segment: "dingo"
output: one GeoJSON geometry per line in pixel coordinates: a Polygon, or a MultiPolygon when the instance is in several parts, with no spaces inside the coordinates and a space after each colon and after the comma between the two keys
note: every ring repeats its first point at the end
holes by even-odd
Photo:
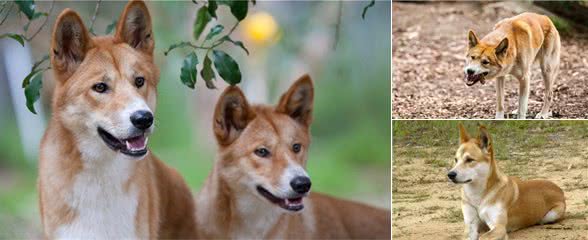
{"type": "Polygon", "coordinates": [[[517,16],[500,21],[495,25],[494,30],[480,40],[471,29],[468,34],[468,49],[466,58],[465,77],[466,85],[471,86],[478,82],[484,84],[486,79],[497,78],[496,87],[497,98],[496,119],[504,119],[504,81],[507,74],[514,75],[519,81],[519,96],[518,119],[525,119],[527,111],[532,63],[538,61],[540,65],[545,89],[543,98],[544,102],[541,111],[535,118],[547,118],[551,116],[550,107],[552,103],[554,82],[559,70],[560,56],[560,39],[558,31],[548,17],[532,13],[524,13],[517,16]]]}
{"type": "Polygon", "coordinates": [[[44,232],[46,238],[95,238],[102,239],[139,238],[143,239],[164,238],[187,238],[195,236],[194,205],[191,192],[179,174],[159,160],[147,150],[147,138],[153,130],[153,122],[156,103],[156,88],[160,74],[153,60],[154,41],[150,16],[146,5],[139,1],[132,1],[126,6],[121,16],[114,36],[91,37],[78,14],[67,8],[58,16],[53,30],[51,48],[51,61],[57,83],[52,104],[52,116],[41,144],[38,187],[40,209],[44,232]]]}
{"type": "Polygon", "coordinates": [[[272,238],[318,239],[341,238],[390,238],[390,211],[378,209],[361,204],[343,200],[316,193],[309,193],[311,181],[305,169],[310,141],[310,127],[312,115],[314,91],[311,79],[306,75],[295,82],[281,98],[277,106],[250,106],[239,87],[228,87],[220,97],[217,103],[213,121],[213,130],[219,146],[219,153],[213,169],[203,188],[196,198],[198,234],[200,238],[241,238],[245,239],[272,238]]]}
{"type": "Polygon", "coordinates": [[[563,191],[552,182],[544,180],[532,180],[524,181],[514,177],[508,177],[500,171],[494,158],[492,141],[484,126],[480,126],[478,138],[470,138],[463,125],[459,124],[460,134],[460,145],[455,156],[455,166],[449,171],[448,176],[453,183],[463,184],[462,199],[462,210],[466,227],[465,232],[467,237],[472,240],[477,240],[480,232],[488,231],[481,235],[479,239],[508,239],[507,232],[513,231],[537,224],[551,223],[563,219],[566,206],[563,191]]]}

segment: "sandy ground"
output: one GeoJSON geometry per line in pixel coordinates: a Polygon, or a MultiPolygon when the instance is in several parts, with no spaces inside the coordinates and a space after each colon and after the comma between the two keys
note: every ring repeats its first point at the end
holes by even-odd
{"type": "MultiPolygon", "coordinates": [[[[477,84],[471,87],[465,86],[463,71],[466,48],[466,37],[468,29],[474,29],[480,38],[490,31],[496,22],[504,18],[510,17],[525,11],[541,11],[536,7],[522,3],[441,2],[429,3],[405,3],[393,2],[393,23],[392,27],[393,41],[393,117],[403,119],[424,118],[428,119],[465,118],[494,118],[496,102],[494,81],[487,81],[485,85],[477,84]]],[[[588,37],[579,35],[569,36],[562,34],[562,47],[560,73],[555,83],[553,113],[553,118],[588,118],[588,37]]],[[[534,118],[543,104],[543,85],[539,67],[535,66],[532,73],[528,118],[534,118]]],[[[509,77],[506,82],[505,100],[506,114],[516,110],[518,105],[518,81],[509,77]]]]}
{"type": "MultiPolygon", "coordinates": [[[[464,227],[460,205],[461,193],[461,187],[449,183],[446,178],[446,173],[449,168],[451,159],[457,147],[426,147],[408,144],[398,145],[394,143],[393,173],[393,239],[397,240],[406,239],[436,239],[462,239],[464,227]]],[[[588,239],[588,151],[585,138],[581,140],[558,134],[553,134],[549,136],[558,140],[556,146],[549,145],[524,152],[515,146],[506,159],[497,159],[500,167],[507,175],[520,177],[524,179],[548,179],[554,182],[564,190],[567,204],[566,219],[558,223],[527,228],[509,234],[510,239],[556,239],[560,240],[569,239],[588,239]]]]}

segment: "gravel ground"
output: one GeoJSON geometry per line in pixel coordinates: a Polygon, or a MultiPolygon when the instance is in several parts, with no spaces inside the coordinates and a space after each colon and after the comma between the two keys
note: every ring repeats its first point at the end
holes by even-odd
{"type": "MultiPolygon", "coordinates": [[[[393,117],[399,119],[450,119],[459,118],[474,119],[494,118],[496,104],[495,97],[495,82],[491,80],[484,85],[478,84],[468,88],[463,81],[463,72],[467,29],[473,29],[481,37],[488,33],[497,21],[527,11],[542,11],[537,7],[520,3],[441,2],[427,3],[403,3],[393,2],[393,117]]],[[[573,36],[562,34],[562,48],[560,73],[555,82],[554,101],[552,108],[553,118],[576,119],[588,117],[588,37],[577,34],[573,36]]],[[[542,105],[543,87],[539,66],[534,66],[531,79],[531,90],[529,104],[528,118],[533,118],[539,112],[542,105]]],[[[513,78],[506,78],[505,101],[506,113],[517,110],[518,102],[518,81],[513,78]]],[[[510,115],[506,117],[517,117],[510,115]]]]}

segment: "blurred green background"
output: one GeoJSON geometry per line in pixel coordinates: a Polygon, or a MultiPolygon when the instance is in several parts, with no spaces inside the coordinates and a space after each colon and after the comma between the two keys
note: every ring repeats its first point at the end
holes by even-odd
{"type": "MultiPolygon", "coordinates": [[[[243,74],[243,84],[247,97],[273,104],[291,83],[304,73],[309,73],[316,84],[314,121],[312,128],[313,141],[309,155],[308,170],[313,182],[313,190],[360,201],[390,209],[390,72],[391,68],[390,23],[391,8],[389,2],[378,2],[366,13],[366,18],[362,20],[361,13],[367,2],[259,2],[254,6],[250,5],[249,15],[263,12],[272,16],[277,26],[275,37],[271,42],[257,43],[248,39],[241,26],[233,35],[233,39],[243,40],[251,53],[248,57],[241,49],[225,44],[223,49],[236,58],[243,74]]],[[[220,77],[216,82],[217,90],[208,90],[199,78],[194,91],[181,84],[179,76],[182,60],[189,50],[178,50],[164,57],[163,51],[171,44],[191,39],[193,21],[200,5],[189,2],[148,2],[153,22],[156,42],[155,59],[161,70],[155,132],[149,143],[150,149],[168,164],[179,170],[194,191],[198,191],[210,170],[215,157],[215,145],[211,128],[212,111],[217,97],[225,86],[220,77]]],[[[37,139],[42,135],[50,110],[49,106],[53,85],[51,71],[45,72],[40,109],[44,113],[32,116],[21,104],[25,101],[23,93],[7,90],[23,80],[6,78],[6,61],[0,62],[0,95],[0,155],[0,224],[14,231],[12,235],[30,234],[35,237],[40,228],[36,191],[38,141],[30,141],[25,139],[37,139]],[[41,125],[27,124],[27,120],[40,120],[41,125]],[[36,136],[28,138],[23,132],[36,136]]],[[[93,1],[78,3],[56,2],[48,24],[26,48],[31,54],[22,56],[34,61],[49,51],[50,33],[56,16],[66,7],[76,10],[88,26],[96,5],[93,1]]],[[[103,1],[94,26],[95,32],[101,35],[109,24],[119,16],[126,2],[103,1]]],[[[23,25],[27,22],[25,17],[13,13],[0,28],[0,33],[21,31],[23,25]]],[[[218,11],[219,21],[231,27],[234,20],[227,7],[221,6],[218,11]]],[[[0,39],[0,45],[18,47],[12,39],[0,39]]],[[[39,2],[36,9],[48,11],[50,2],[39,2]]],[[[9,52],[3,47],[0,56],[9,52]]],[[[0,233],[0,238],[11,234],[0,233]]]]}

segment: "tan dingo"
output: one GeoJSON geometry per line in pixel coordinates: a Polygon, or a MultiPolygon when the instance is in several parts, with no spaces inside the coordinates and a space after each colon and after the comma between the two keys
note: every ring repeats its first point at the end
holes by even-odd
{"type": "Polygon", "coordinates": [[[306,74],[293,84],[275,107],[265,106],[250,106],[240,89],[236,87],[228,87],[218,100],[213,121],[213,128],[219,147],[218,158],[211,173],[197,199],[197,217],[199,237],[216,239],[233,238],[251,239],[284,238],[296,239],[371,238],[390,239],[390,211],[378,209],[365,205],[310,192],[311,180],[305,169],[310,141],[310,127],[312,115],[314,91],[311,79],[306,74]]]}
{"type": "Polygon", "coordinates": [[[467,238],[471,240],[477,240],[480,233],[489,229],[489,231],[481,235],[479,239],[508,239],[507,232],[539,224],[549,223],[557,221],[564,217],[566,205],[563,191],[555,184],[546,180],[533,180],[523,181],[518,178],[505,176],[499,169],[493,153],[493,144],[490,136],[484,126],[480,126],[478,138],[470,138],[464,127],[460,123],[460,145],[455,156],[455,165],[448,174],[449,179],[454,183],[463,185],[462,198],[462,206],[467,238]]]}
{"type": "Polygon", "coordinates": [[[500,21],[495,25],[494,30],[480,40],[471,29],[468,34],[468,49],[466,58],[465,77],[466,85],[471,86],[478,82],[484,84],[487,79],[497,78],[496,87],[497,98],[496,119],[504,119],[504,81],[507,74],[513,75],[519,82],[519,98],[518,119],[526,119],[530,86],[531,68],[534,62],[539,62],[542,72],[545,89],[543,98],[544,102],[541,111],[535,118],[547,118],[551,116],[550,108],[552,103],[554,82],[559,70],[561,44],[558,31],[547,16],[531,13],[524,13],[517,16],[500,21]]]}
{"type": "Polygon", "coordinates": [[[159,72],[153,60],[154,41],[150,16],[146,5],[138,0],[128,3],[121,16],[114,36],[91,37],[78,14],[67,8],[57,18],[52,36],[51,61],[57,83],[52,104],[52,117],[41,144],[38,187],[40,209],[45,238],[145,239],[164,238],[189,238],[195,236],[194,207],[191,192],[179,174],[159,160],[147,149],[147,140],[153,129],[153,121],[156,104],[156,89],[159,79],[159,72]]]}

